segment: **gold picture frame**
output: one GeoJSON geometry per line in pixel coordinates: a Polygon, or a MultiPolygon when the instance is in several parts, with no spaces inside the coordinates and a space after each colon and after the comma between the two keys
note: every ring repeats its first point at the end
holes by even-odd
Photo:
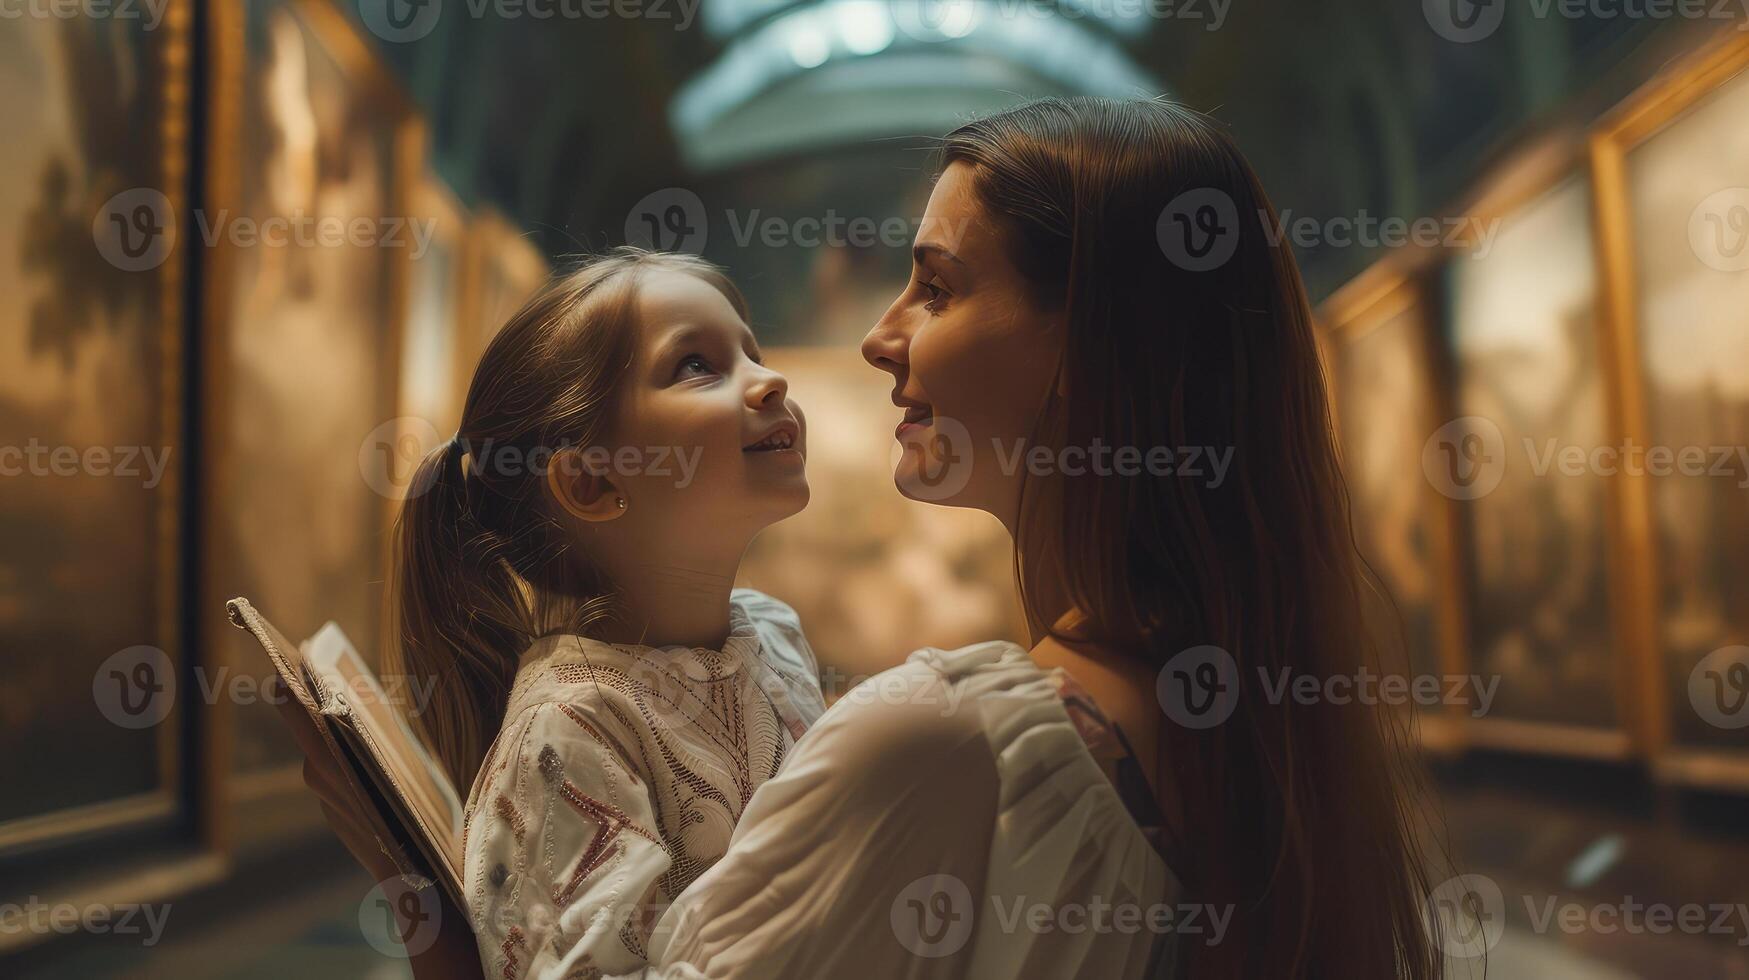
{"type": "MultiPolygon", "coordinates": [[[[127,173],[111,173],[112,159],[86,159],[66,170],[66,212],[40,217],[71,220],[71,239],[33,245],[37,262],[55,258],[99,262],[94,272],[79,273],[46,295],[79,291],[98,296],[108,292],[92,275],[151,282],[145,304],[134,311],[147,319],[142,332],[151,340],[156,398],[146,411],[157,442],[169,455],[149,506],[148,526],[141,531],[148,540],[150,581],[136,584],[148,593],[151,641],[163,655],[162,666],[181,676],[190,660],[181,630],[184,490],[181,472],[188,446],[182,437],[187,379],[183,370],[184,330],[183,286],[187,265],[187,183],[190,149],[192,0],[168,0],[159,25],[135,40],[145,63],[132,66],[142,86],[139,105],[112,107],[133,119],[143,114],[151,128],[147,170],[127,173]],[[138,268],[120,268],[93,243],[92,221],[117,202],[147,190],[157,194],[156,220],[177,233],[161,259],[138,268]]],[[[183,810],[185,770],[182,721],[189,698],[177,697],[152,729],[158,776],[156,785],[143,792],[77,804],[0,822],[0,853],[54,846],[59,841],[173,821],[183,810]]],[[[119,33],[133,26],[120,20],[64,22],[40,19],[21,28],[90,40],[100,31],[119,33]]],[[[88,128],[117,124],[96,105],[84,104],[82,124],[88,128]]],[[[34,941],[26,935],[0,938],[0,951],[34,941]]],[[[20,188],[37,179],[33,172],[16,174],[20,188]]],[[[94,66],[67,64],[68,73],[90,73],[94,66]]],[[[77,318],[85,323],[101,319],[99,309],[77,318]]],[[[58,308],[64,313],[78,308],[72,304],[58,308]]],[[[88,564],[90,554],[73,556],[88,564]]]]}
{"type": "MultiPolygon", "coordinates": [[[[1372,267],[1331,295],[1317,310],[1320,341],[1326,364],[1332,422],[1336,427],[1357,539],[1365,552],[1371,513],[1381,506],[1379,481],[1392,483],[1389,492],[1408,497],[1395,503],[1398,517],[1418,524],[1426,542],[1426,581],[1404,587],[1401,562],[1381,561],[1378,555],[1366,556],[1406,621],[1425,616],[1425,632],[1419,636],[1413,622],[1405,622],[1408,664],[1417,671],[1432,667],[1450,677],[1468,673],[1461,576],[1456,575],[1456,550],[1449,502],[1421,475],[1421,442],[1441,415],[1441,374],[1433,349],[1434,316],[1427,282],[1429,254],[1407,250],[1372,267]],[[1363,457],[1357,430],[1344,428],[1344,419],[1361,413],[1355,388],[1361,381],[1355,359],[1368,356],[1363,347],[1385,344],[1384,357],[1395,358],[1399,368],[1410,373],[1409,392],[1387,392],[1408,400],[1394,407],[1406,433],[1418,433],[1413,446],[1377,447],[1363,457]],[[1416,590],[1423,592],[1420,610],[1402,610],[1405,604],[1413,607],[1416,590]],[[1429,647],[1417,656],[1417,641],[1429,647]]],[[[1450,705],[1439,711],[1418,710],[1413,713],[1414,735],[1421,750],[1438,755],[1453,755],[1465,747],[1467,711],[1464,705],[1450,705]]],[[[1413,534],[1398,534],[1395,543],[1404,550],[1413,534]]]]}
{"type": "MultiPolygon", "coordinates": [[[[210,213],[247,216],[266,166],[279,165],[275,178],[318,218],[331,214],[405,221],[414,216],[425,132],[409,96],[335,0],[268,0],[248,4],[225,1],[208,4],[208,89],[207,202],[210,213]],[[324,153],[354,152],[342,166],[357,164],[354,144],[323,146],[324,126],[341,126],[340,138],[376,140],[371,159],[383,179],[373,203],[357,214],[335,209],[314,195],[326,191],[324,153]],[[267,85],[249,74],[270,69],[251,61],[251,19],[272,22],[261,28],[275,57],[296,56],[273,65],[280,87],[264,99],[313,98],[315,70],[325,71],[343,91],[341,99],[272,107],[287,114],[265,149],[256,107],[244,103],[267,85]],[[280,157],[250,156],[278,150],[280,157]]],[[[197,610],[204,620],[203,664],[210,670],[264,677],[267,671],[224,619],[223,602],[252,585],[236,573],[242,505],[251,495],[238,485],[245,471],[235,458],[238,411],[271,395],[259,390],[237,390],[237,331],[249,323],[238,307],[251,296],[240,276],[264,263],[221,232],[209,250],[203,296],[205,386],[202,439],[208,453],[201,496],[210,503],[197,610]]],[[[221,851],[321,826],[315,802],[304,792],[294,751],[282,763],[239,769],[234,752],[240,736],[237,706],[224,696],[212,699],[206,730],[201,822],[208,840],[221,851]]],[[[375,249],[347,243],[352,255],[380,256],[379,301],[374,363],[349,391],[375,393],[373,405],[342,430],[356,443],[325,448],[352,467],[350,483],[331,472],[364,523],[357,547],[372,554],[373,569],[353,568],[360,591],[368,579],[379,585],[389,552],[389,501],[376,500],[354,461],[353,448],[369,439],[368,425],[392,423],[399,404],[399,375],[411,258],[409,247],[389,247],[394,226],[385,220],[375,249]]],[[[320,405],[325,371],[309,371],[294,388],[280,392],[283,406],[290,390],[320,405]]],[[[357,603],[374,611],[353,633],[376,639],[380,595],[357,603]]],[[[294,255],[268,271],[286,281],[324,273],[288,269],[294,255]]],[[[312,621],[290,628],[313,631],[326,618],[345,619],[338,613],[309,608],[312,621]]],[[[286,596],[250,595],[267,610],[285,609],[286,596]]],[[[317,493],[309,506],[339,507],[333,499],[317,493]]],[[[301,287],[309,295],[321,295],[319,284],[301,287]]],[[[258,729],[278,723],[256,719],[258,729]]]]}
{"type": "Polygon", "coordinates": [[[548,259],[526,234],[499,211],[488,204],[477,208],[468,232],[464,310],[464,379],[470,378],[487,344],[509,317],[545,283],[552,271],[548,259]]]}
{"type": "MultiPolygon", "coordinates": [[[[1592,502],[1601,525],[1601,593],[1607,625],[1596,638],[1612,662],[1599,680],[1608,686],[1606,699],[1613,718],[1603,723],[1504,716],[1473,719],[1467,729],[1467,745],[1507,751],[1621,761],[1635,755],[1632,722],[1640,698],[1631,680],[1635,654],[1620,632],[1632,614],[1618,602],[1633,559],[1620,532],[1614,479],[1598,477],[1600,492],[1592,502]]],[[[1534,215],[1539,208],[1555,207],[1563,195],[1589,210],[1589,197],[1582,189],[1591,176],[1586,164],[1584,131],[1558,127],[1526,146],[1481,180],[1479,189],[1459,210],[1472,230],[1496,229],[1510,219],[1534,215]]],[[[1595,322],[1574,324],[1573,343],[1589,345],[1596,362],[1594,403],[1586,414],[1598,426],[1597,438],[1604,444],[1619,444],[1608,407],[1613,403],[1611,354],[1596,310],[1599,285],[1595,280],[1595,216],[1589,215],[1580,223],[1564,226],[1592,254],[1572,257],[1572,263],[1591,278],[1581,293],[1588,304],[1584,316],[1595,322]]],[[[1456,419],[1467,414],[1458,394],[1464,376],[1453,352],[1447,352],[1447,418],[1456,419]]],[[[1457,526],[1454,539],[1473,547],[1460,500],[1450,502],[1457,526]]],[[[1485,613],[1483,598],[1466,586],[1466,623],[1485,613]]],[[[1455,296],[1449,284],[1442,306],[1442,332],[1449,333],[1455,296]]],[[[1472,626],[1466,629],[1466,648],[1474,668],[1482,667],[1472,626]]],[[[1507,472],[1529,464],[1512,446],[1502,446],[1508,455],[1507,472]]],[[[1466,256],[1448,256],[1443,264],[1448,276],[1466,256]]],[[[1512,671],[1502,671],[1502,686],[1513,683],[1512,671]]]]}
{"type": "Polygon", "coordinates": [[[429,254],[415,257],[409,290],[407,345],[400,386],[401,414],[425,419],[446,437],[457,427],[470,379],[471,364],[468,358],[467,265],[471,222],[468,209],[440,177],[428,171],[417,189],[415,211],[418,218],[430,222],[431,238],[429,254]],[[442,360],[433,367],[443,375],[442,382],[421,392],[412,373],[423,371],[434,357],[442,360]],[[425,358],[414,356],[418,348],[427,352],[425,358]],[[438,336],[416,336],[423,330],[438,336]]]}
{"type": "MultiPolygon", "coordinates": [[[[1654,370],[1643,342],[1648,268],[1637,248],[1650,230],[1636,226],[1632,156],[1694,116],[1714,96],[1722,97],[1728,85],[1744,85],[1749,69],[1749,34],[1727,29],[1690,56],[1672,63],[1593,128],[1588,146],[1598,221],[1600,279],[1607,285],[1601,302],[1618,394],[1613,406],[1618,433],[1640,446],[1651,447],[1656,439],[1653,422],[1657,395],[1648,376],[1654,370]]],[[[1667,585],[1656,505],[1657,486],[1645,471],[1620,477],[1619,523],[1633,560],[1626,570],[1619,602],[1631,616],[1622,627],[1635,652],[1632,681],[1640,693],[1632,722],[1636,746],[1650,761],[1653,777],[1669,785],[1749,790],[1749,750],[1679,742],[1671,707],[1676,701],[1665,638],[1667,617],[1662,601],[1667,585]]]]}

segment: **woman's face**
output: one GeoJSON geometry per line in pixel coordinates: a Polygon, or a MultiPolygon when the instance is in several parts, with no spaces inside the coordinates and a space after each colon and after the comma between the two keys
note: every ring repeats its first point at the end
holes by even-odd
{"type": "Polygon", "coordinates": [[[799,406],[789,397],[785,376],[765,365],[753,334],[726,298],[708,283],[680,271],[654,270],[643,276],[639,289],[636,350],[621,396],[610,441],[626,460],[648,465],[614,466],[612,478],[628,500],[627,523],[662,526],[665,533],[744,534],[796,513],[807,504],[805,421],[799,406]]]}
{"type": "Polygon", "coordinates": [[[905,412],[894,436],[903,450],[893,476],[901,492],[912,499],[988,510],[1013,530],[1030,435],[1056,374],[1064,336],[1062,313],[1035,308],[1028,283],[1008,257],[1001,230],[974,197],[971,165],[955,161],[938,178],[914,242],[912,280],[861,343],[864,359],[894,377],[893,401],[905,412]]]}

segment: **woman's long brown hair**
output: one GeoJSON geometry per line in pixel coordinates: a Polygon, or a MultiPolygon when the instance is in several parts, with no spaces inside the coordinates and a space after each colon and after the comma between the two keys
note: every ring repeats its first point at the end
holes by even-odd
{"type": "Polygon", "coordinates": [[[1043,307],[1064,310],[1069,328],[1058,380],[1036,437],[1046,445],[1231,448],[1230,470],[1217,486],[1206,462],[1201,475],[1028,477],[1017,534],[1017,570],[1029,621],[1044,631],[1069,602],[1087,614],[1093,640],[1159,668],[1188,647],[1214,644],[1229,653],[1238,666],[1236,709],[1224,723],[1200,730],[1161,720],[1157,787],[1170,822],[1169,862],[1189,901],[1234,910],[1224,942],[1180,942],[1182,975],[1198,978],[1433,978],[1440,962],[1422,918],[1427,888],[1415,798],[1419,780],[1406,752],[1403,719],[1377,705],[1296,704],[1266,688],[1286,669],[1323,678],[1385,668],[1363,620],[1362,595],[1371,575],[1356,553],[1307,294],[1264,191],[1231,138],[1209,118],[1169,102],[1047,99],[965,125],[944,139],[943,164],[969,164],[976,196],[1008,238],[1009,253],[1043,307]],[[1159,236],[1176,200],[1188,218],[1222,195],[1233,207],[1219,224],[1204,222],[1198,234],[1237,235],[1232,256],[1211,268],[1172,257],[1159,236]]]}
{"type": "Polygon", "coordinates": [[[410,485],[417,491],[406,500],[396,524],[392,603],[395,635],[384,673],[406,676],[429,697],[410,712],[415,727],[465,796],[502,721],[520,656],[538,637],[556,632],[583,634],[614,611],[613,586],[594,571],[554,515],[541,460],[556,449],[605,445],[617,388],[633,358],[639,274],[654,267],[684,272],[713,285],[746,318],[745,300],[720,269],[693,256],[619,248],[556,278],[508,320],[488,345],[470,383],[456,439],[424,457],[410,485]]]}

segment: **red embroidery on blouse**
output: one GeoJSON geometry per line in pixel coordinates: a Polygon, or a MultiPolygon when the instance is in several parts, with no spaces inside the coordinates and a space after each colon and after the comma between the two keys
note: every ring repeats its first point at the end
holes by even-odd
{"type": "Polygon", "coordinates": [[[517,844],[522,844],[525,834],[525,822],[522,816],[516,809],[511,800],[502,794],[498,794],[494,802],[496,813],[511,827],[517,844]]]}
{"type": "Polygon", "coordinates": [[[517,949],[526,951],[527,947],[526,939],[520,927],[511,926],[504,941],[500,947],[506,959],[502,975],[505,980],[515,980],[517,969],[517,949]]]}
{"type": "Polygon", "coordinates": [[[623,811],[585,795],[568,779],[561,782],[559,794],[578,811],[596,823],[596,832],[584,851],[568,882],[555,893],[553,902],[561,908],[567,905],[581,883],[621,850],[615,843],[622,830],[628,830],[662,845],[660,840],[635,825],[623,811]]]}

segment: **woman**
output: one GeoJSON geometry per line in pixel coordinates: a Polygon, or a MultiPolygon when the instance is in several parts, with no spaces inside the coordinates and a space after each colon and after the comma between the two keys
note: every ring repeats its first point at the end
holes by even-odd
{"type": "Polygon", "coordinates": [[[845,697],[798,743],[783,772],[754,794],[726,854],[665,915],[651,957],[673,976],[1435,977],[1439,963],[1420,916],[1426,888],[1400,728],[1377,704],[1305,702],[1281,695],[1280,678],[1384,671],[1360,618],[1366,575],[1354,549],[1307,297],[1262,188],[1229,137],[1208,119],[1169,102],[1088,100],[1034,102],[953,131],[914,249],[914,278],[863,342],[864,357],[893,377],[905,452],[894,479],[911,497],[992,512],[1015,538],[1018,579],[1035,646],[990,643],[952,651],[925,650],[845,697]],[[1142,909],[1147,927],[1072,928],[1112,906],[1142,909]],[[1203,930],[1188,928],[1189,910],[1202,910],[1203,930]]]}

